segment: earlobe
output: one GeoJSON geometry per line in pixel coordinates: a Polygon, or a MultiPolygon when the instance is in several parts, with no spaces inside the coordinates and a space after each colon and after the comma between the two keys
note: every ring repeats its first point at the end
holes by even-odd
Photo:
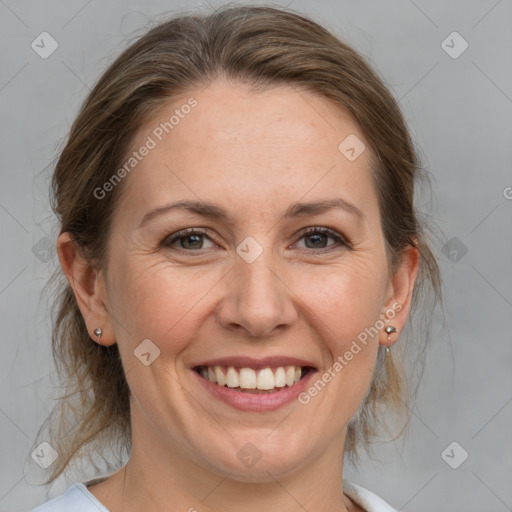
{"type": "Polygon", "coordinates": [[[111,345],[115,343],[115,337],[113,332],[111,319],[107,309],[104,288],[99,282],[101,278],[100,271],[92,267],[75,243],[69,233],[65,232],[59,236],[57,244],[57,251],[60,263],[72,289],[76,300],[86,324],[90,337],[96,342],[102,345],[111,345]]]}
{"type": "Polygon", "coordinates": [[[397,340],[406,322],[410,309],[413,291],[419,267],[419,252],[417,248],[410,245],[403,251],[400,264],[390,281],[389,286],[389,295],[386,301],[383,313],[385,317],[386,324],[382,332],[380,343],[381,345],[390,346],[397,340]]]}

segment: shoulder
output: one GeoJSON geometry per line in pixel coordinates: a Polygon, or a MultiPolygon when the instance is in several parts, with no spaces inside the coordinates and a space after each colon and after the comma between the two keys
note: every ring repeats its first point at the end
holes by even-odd
{"type": "Polygon", "coordinates": [[[35,508],[30,512],[69,512],[71,509],[74,512],[109,512],[87,489],[85,485],[81,483],[78,483],[68,488],[65,493],[35,508]]]}
{"type": "Polygon", "coordinates": [[[397,512],[397,510],[392,507],[381,498],[372,492],[356,484],[343,480],[343,490],[346,495],[366,512],[397,512]]]}

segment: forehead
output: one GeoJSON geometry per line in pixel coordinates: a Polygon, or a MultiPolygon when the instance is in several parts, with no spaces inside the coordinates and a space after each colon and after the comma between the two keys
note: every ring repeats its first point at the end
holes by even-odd
{"type": "Polygon", "coordinates": [[[123,197],[133,205],[134,198],[140,209],[183,198],[226,201],[247,211],[248,202],[255,200],[271,203],[294,202],[307,195],[309,200],[342,194],[352,202],[363,202],[373,193],[369,151],[363,151],[357,159],[351,161],[339,149],[344,140],[358,140],[361,148],[365,138],[351,116],[328,99],[292,86],[279,86],[256,92],[252,91],[248,85],[218,81],[206,87],[194,89],[174,98],[141,126],[134,138],[131,151],[136,151],[144,145],[153,146],[130,173],[123,197]]]}

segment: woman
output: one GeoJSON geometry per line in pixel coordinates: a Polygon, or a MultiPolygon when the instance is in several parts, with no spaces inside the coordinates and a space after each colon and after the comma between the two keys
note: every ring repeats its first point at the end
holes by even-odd
{"type": "Polygon", "coordinates": [[[399,354],[418,347],[420,334],[394,347],[425,291],[440,298],[439,271],[413,204],[414,183],[419,171],[414,149],[397,104],[376,75],[355,51],[311,20],[289,11],[264,7],[239,7],[219,10],[208,16],[178,16],[150,30],[112,64],[87,98],[58,161],[53,178],[54,208],[62,224],[57,249],[66,280],[58,300],[53,350],[71,389],[59,407],[59,420],[52,442],[60,456],[51,467],[51,482],[82,455],[121,455],[121,468],[90,482],[75,484],[66,493],[34,510],[42,512],[70,510],[124,512],[147,510],[228,511],[241,510],[390,511],[394,510],[371,491],[343,480],[343,459],[357,459],[357,448],[369,445],[383,416],[404,407],[407,392],[399,354]]]}

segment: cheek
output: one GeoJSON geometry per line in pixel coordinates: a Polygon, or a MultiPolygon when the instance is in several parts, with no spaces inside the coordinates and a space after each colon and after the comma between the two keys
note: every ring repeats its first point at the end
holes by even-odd
{"type": "Polygon", "coordinates": [[[133,350],[143,339],[150,339],[165,353],[179,353],[189,342],[190,334],[196,332],[200,323],[199,317],[204,307],[205,294],[212,290],[224,273],[217,270],[209,272],[199,267],[174,267],[167,261],[159,258],[145,261],[137,256],[128,257],[116,261],[116,267],[112,275],[111,288],[114,298],[112,305],[113,318],[119,327],[120,345],[128,346],[133,350]],[[168,340],[172,339],[172,345],[168,340]]]}
{"type": "Polygon", "coordinates": [[[316,276],[310,275],[297,281],[298,293],[312,323],[312,332],[320,339],[324,354],[325,367],[306,391],[305,402],[311,401],[315,402],[317,396],[321,395],[317,404],[331,404],[330,407],[317,411],[320,422],[329,418],[339,424],[355,413],[370,384],[375,368],[378,346],[377,339],[379,331],[375,327],[381,311],[381,300],[384,283],[377,261],[372,264],[343,265],[337,268],[330,275],[321,277],[321,270],[316,276]]]}
{"type": "Polygon", "coordinates": [[[379,316],[384,283],[378,269],[378,263],[373,264],[352,264],[340,265],[328,273],[323,269],[319,269],[314,272],[302,273],[297,273],[293,287],[307,310],[311,312],[310,316],[316,323],[316,330],[320,329],[325,333],[324,340],[328,340],[333,353],[344,349],[345,345],[357,337],[359,333],[374,325],[379,316]]]}

